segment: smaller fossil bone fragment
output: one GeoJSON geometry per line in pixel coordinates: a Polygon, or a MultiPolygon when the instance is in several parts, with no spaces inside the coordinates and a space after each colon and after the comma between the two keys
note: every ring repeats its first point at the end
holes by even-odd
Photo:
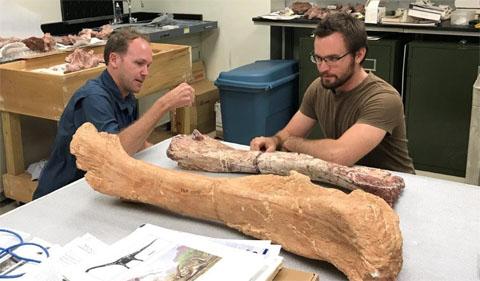
{"type": "Polygon", "coordinates": [[[258,151],[251,151],[234,149],[195,130],[191,135],[178,135],[173,137],[167,152],[168,157],[176,161],[181,168],[214,172],[228,172],[274,174],[281,175],[288,175],[291,170],[304,174],[314,181],[329,183],[349,190],[353,190],[358,188],[381,197],[392,206],[396,201],[405,185],[403,179],[385,170],[360,166],[349,167],[329,162],[304,154],[277,151],[266,153],[258,151]]]}

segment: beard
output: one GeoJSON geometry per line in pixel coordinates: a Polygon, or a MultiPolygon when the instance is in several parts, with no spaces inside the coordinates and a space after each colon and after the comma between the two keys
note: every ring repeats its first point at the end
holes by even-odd
{"type": "Polygon", "coordinates": [[[127,92],[128,93],[136,93],[140,91],[142,87],[143,83],[138,82],[141,85],[137,85],[137,81],[137,80],[130,77],[129,78],[127,74],[126,76],[126,72],[122,71],[119,75],[120,88],[127,92]]]}
{"type": "Polygon", "coordinates": [[[340,76],[336,75],[329,76],[328,78],[333,80],[331,81],[324,79],[325,74],[320,74],[322,86],[327,89],[335,89],[340,87],[346,83],[353,75],[354,73],[354,69],[355,65],[354,61],[351,61],[351,62],[347,68],[346,72],[342,73],[340,76]]]}

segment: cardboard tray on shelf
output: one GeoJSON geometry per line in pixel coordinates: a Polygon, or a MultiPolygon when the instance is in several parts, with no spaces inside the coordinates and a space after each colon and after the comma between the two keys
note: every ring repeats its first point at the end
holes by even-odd
{"type": "Polygon", "coordinates": [[[284,267],[280,269],[280,270],[277,274],[273,279],[273,281],[319,281],[319,277],[318,274],[311,272],[306,272],[288,268],[284,267]]]}
{"type": "MultiPolygon", "coordinates": [[[[54,74],[35,71],[37,70],[62,64],[69,53],[61,53],[49,56],[12,62],[0,65],[0,110],[10,112],[54,120],[59,120],[64,108],[75,91],[79,88],[88,80],[97,77],[105,68],[104,63],[96,67],[66,74],[54,74]]],[[[149,69],[149,75],[145,81],[141,91],[135,95],[140,97],[154,93],[160,90],[171,88],[182,82],[189,80],[191,75],[191,46],[151,43],[153,54],[153,61],[149,69]]],[[[103,53],[104,46],[91,47],[95,54],[103,53]]]]}

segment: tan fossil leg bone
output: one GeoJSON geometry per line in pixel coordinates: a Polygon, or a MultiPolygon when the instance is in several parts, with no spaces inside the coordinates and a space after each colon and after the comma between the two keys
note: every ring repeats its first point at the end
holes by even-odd
{"type": "Polygon", "coordinates": [[[132,158],[124,151],[117,136],[105,133],[98,133],[92,124],[86,123],[78,129],[71,143],[71,152],[77,157],[77,167],[87,171],[85,176],[87,181],[95,190],[110,195],[152,204],[190,217],[221,222],[246,234],[261,239],[269,239],[282,245],[285,250],[310,258],[330,262],[345,274],[351,280],[395,280],[402,266],[402,241],[398,216],[381,198],[359,190],[347,194],[335,189],[321,188],[311,183],[309,178],[293,171],[289,176],[267,175],[256,175],[237,178],[212,178],[202,175],[166,169],[132,158]]]}
{"type": "Polygon", "coordinates": [[[178,135],[172,138],[167,154],[171,159],[177,161],[181,168],[214,172],[231,172],[287,175],[293,170],[308,176],[314,181],[325,182],[351,190],[359,188],[381,197],[392,206],[398,198],[405,185],[403,179],[384,170],[366,167],[349,167],[329,162],[304,154],[285,152],[264,153],[256,151],[240,150],[234,149],[195,130],[192,135],[178,135]]]}

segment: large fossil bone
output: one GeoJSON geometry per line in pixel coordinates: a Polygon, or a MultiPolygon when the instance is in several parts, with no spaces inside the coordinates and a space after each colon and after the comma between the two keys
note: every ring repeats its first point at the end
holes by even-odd
{"type": "Polygon", "coordinates": [[[166,169],[132,158],[124,151],[117,136],[105,133],[98,133],[93,125],[86,123],[77,130],[71,143],[71,152],[77,157],[77,166],[86,172],[85,179],[95,190],[110,195],[152,204],[187,216],[214,221],[221,222],[246,234],[261,239],[269,239],[282,245],[285,250],[310,258],[330,262],[345,274],[351,280],[395,280],[402,266],[402,241],[398,216],[381,198],[359,190],[346,194],[339,190],[328,188],[321,188],[311,183],[309,178],[293,171],[289,176],[267,175],[257,175],[234,178],[212,178],[202,175],[166,169]]]}
{"type": "Polygon", "coordinates": [[[178,162],[179,166],[186,169],[214,172],[236,172],[243,173],[288,175],[290,171],[294,170],[307,176],[314,181],[329,183],[350,190],[359,188],[381,197],[392,206],[398,198],[405,185],[401,177],[393,175],[387,171],[379,169],[359,166],[349,167],[329,162],[304,154],[277,151],[272,153],[265,153],[257,151],[236,150],[195,130],[191,135],[178,135],[173,137],[167,152],[168,157],[178,162]]]}

